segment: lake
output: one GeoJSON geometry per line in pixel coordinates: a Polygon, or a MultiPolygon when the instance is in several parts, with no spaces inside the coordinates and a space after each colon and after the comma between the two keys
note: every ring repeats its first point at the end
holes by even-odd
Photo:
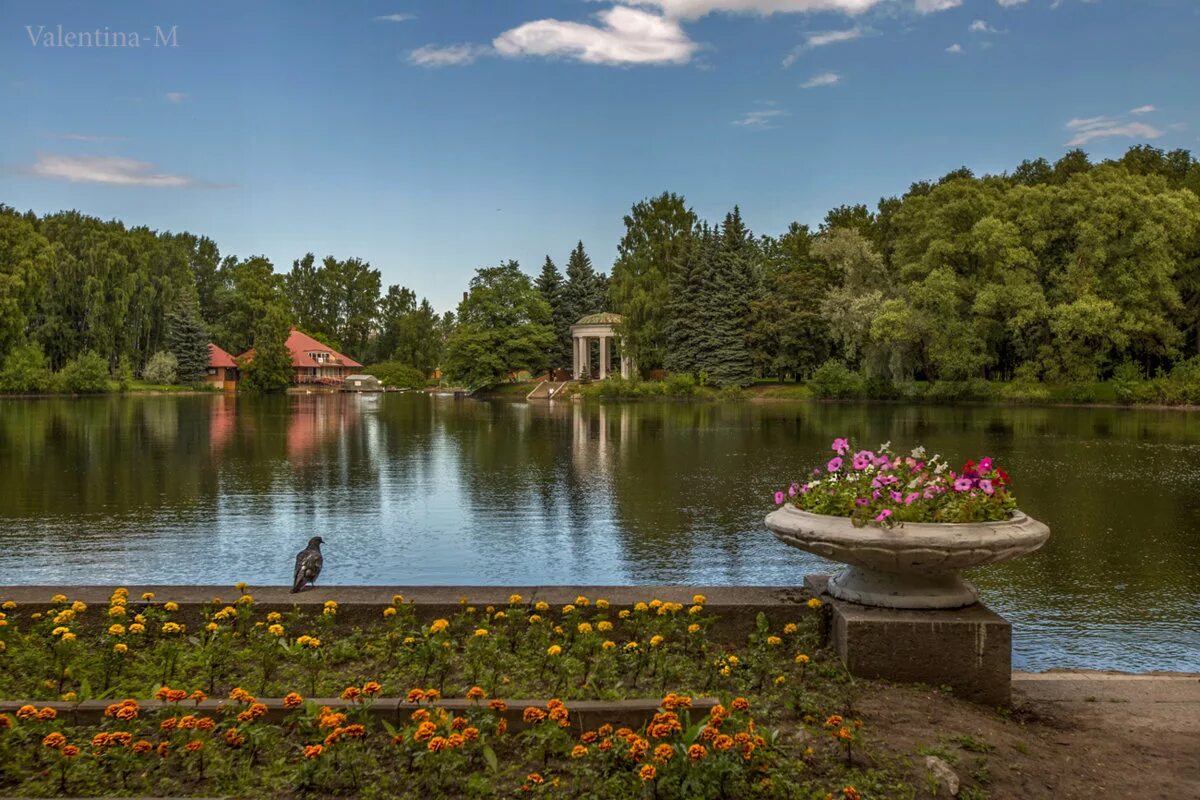
{"type": "Polygon", "coordinates": [[[0,584],[288,583],[295,553],[314,534],[326,539],[325,584],[704,584],[799,585],[804,574],[831,570],[829,563],[777,542],[762,525],[773,491],[829,457],[829,440],[843,434],[871,447],[890,440],[898,450],[919,442],[957,462],[990,454],[1011,473],[1022,508],[1052,528],[1050,543],[1034,555],[970,573],[985,602],[1014,623],[1014,665],[1019,668],[1082,667],[1130,670],[1200,670],[1200,413],[1119,409],[832,405],[797,403],[524,403],[392,394],[384,396],[312,395],[260,398],[213,396],[0,400],[0,584]]]}

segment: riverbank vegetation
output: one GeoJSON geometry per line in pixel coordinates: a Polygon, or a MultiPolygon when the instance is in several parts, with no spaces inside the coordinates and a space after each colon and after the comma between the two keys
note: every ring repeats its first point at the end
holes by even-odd
{"type": "MultiPolygon", "coordinates": [[[[703,221],[678,194],[665,193],[633,205],[609,275],[596,270],[580,242],[567,257],[565,276],[548,255],[535,281],[513,260],[479,270],[457,310],[440,314],[402,285],[383,289],[380,272],[358,258],[302,256],[284,274],[264,257],[221,256],[215,242],[203,236],[158,232],[67,212],[37,216],[0,206],[0,353],[5,354],[0,391],[35,391],[61,371],[65,391],[101,391],[98,366],[117,384],[143,374],[156,353],[173,353],[182,383],[195,379],[200,343],[211,340],[230,352],[277,349],[292,324],[364,363],[399,362],[428,376],[438,367],[456,384],[474,387],[505,381],[518,372],[571,367],[569,326],[582,315],[602,311],[619,312],[621,346],[646,375],[659,368],[690,377],[700,387],[746,387],[761,379],[808,382],[816,396],[865,396],[922,391],[932,399],[981,398],[997,385],[1003,399],[1035,399],[1050,385],[1114,384],[1120,402],[1193,402],[1200,355],[1200,164],[1189,153],[1136,146],[1119,159],[1092,164],[1081,150],[1055,161],[1028,160],[1003,175],[977,176],[963,168],[876,203],[836,207],[816,226],[794,223],[778,235],[751,232],[736,206],[717,222],[703,221]]],[[[266,391],[284,386],[282,371],[253,377],[247,382],[266,391]]]]}

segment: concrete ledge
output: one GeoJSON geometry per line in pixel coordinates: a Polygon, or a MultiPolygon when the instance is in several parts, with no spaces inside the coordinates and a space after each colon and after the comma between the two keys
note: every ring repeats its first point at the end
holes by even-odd
{"type": "MultiPolygon", "coordinates": [[[[851,674],[860,677],[950,687],[956,695],[982,704],[998,706],[1007,705],[1011,702],[1011,624],[981,604],[954,610],[907,610],[866,607],[825,596],[830,612],[830,642],[851,674]]],[[[828,576],[808,576],[805,584],[813,593],[823,594],[828,576]]]]}
{"type": "MultiPolygon", "coordinates": [[[[610,701],[595,701],[581,700],[566,702],[571,718],[572,726],[580,732],[608,724],[638,728],[650,720],[659,709],[661,699],[648,698],[610,701]]],[[[0,713],[15,714],[16,710],[26,704],[39,708],[50,707],[58,711],[58,718],[70,725],[95,725],[103,721],[105,709],[120,698],[105,700],[92,700],[76,702],[20,701],[0,700],[0,713]]],[[[431,703],[410,703],[402,698],[377,698],[368,709],[375,718],[397,723],[404,721],[418,708],[443,708],[452,714],[475,707],[486,707],[487,701],[474,701],[460,698],[444,699],[431,703]]],[[[236,704],[226,700],[209,699],[198,703],[191,701],[172,703],[154,700],[138,700],[143,716],[170,709],[180,714],[216,715],[236,704]]],[[[527,728],[523,718],[524,708],[532,706],[544,708],[548,699],[506,699],[507,709],[503,714],[511,731],[527,728]]],[[[266,721],[277,724],[294,712],[284,709],[282,698],[258,698],[267,708],[266,721]]],[[[313,702],[336,711],[347,711],[357,706],[339,698],[311,698],[313,702]]],[[[692,698],[692,713],[706,716],[718,702],[715,698],[692,698]]]]}
{"type": "MultiPolygon", "coordinates": [[[[380,620],[382,607],[392,604],[392,596],[399,594],[412,603],[419,619],[427,620],[455,615],[461,608],[460,598],[466,598],[469,605],[505,607],[511,594],[520,594],[526,606],[543,600],[557,609],[583,595],[593,604],[601,597],[618,609],[654,599],[689,604],[696,593],[706,596],[705,608],[718,617],[711,634],[720,643],[744,643],[746,636],[754,630],[757,613],[764,612],[774,625],[783,625],[815,612],[804,604],[814,595],[801,588],[705,586],[588,586],[322,586],[291,595],[287,586],[250,586],[248,591],[255,599],[255,608],[262,611],[319,610],[327,599],[338,602],[338,620],[359,625],[380,620]]],[[[199,622],[205,610],[215,604],[231,604],[240,594],[233,586],[128,585],[130,610],[145,605],[140,599],[144,592],[154,592],[156,605],[172,600],[181,606],[177,618],[190,625],[199,622]]],[[[94,585],[78,586],[0,586],[0,602],[11,599],[26,610],[48,606],[51,596],[60,593],[95,607],[105,608],[115,587],[94,585]]],[[[102,614],[84,615],[82,622],[102,619],[102,614]]]]}

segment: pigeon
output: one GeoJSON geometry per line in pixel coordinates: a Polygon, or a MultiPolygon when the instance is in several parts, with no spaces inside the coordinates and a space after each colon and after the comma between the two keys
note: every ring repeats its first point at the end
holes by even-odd
{"type": "Polygon", "coordinates": [[[297,554],[295,564],[294,580],[291,592],[296,594],[307,584],[313,584],[319,575],[323,566],[323,559],[319,546],[324,543],[322,538],[318,536],[310,539],[306,548],[297,554]]]}

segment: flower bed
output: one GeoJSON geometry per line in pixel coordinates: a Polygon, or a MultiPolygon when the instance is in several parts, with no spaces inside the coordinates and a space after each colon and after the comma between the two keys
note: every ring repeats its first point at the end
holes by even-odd
{"type": "Polygon", "coordinates": [[[458,614],[422,623],[401,596],[379,610],[377,623],[352,628],[339,624],[337,603],[329,600],[318,614],[261,612],[244,586],[238,603],[210,607],[201,626],[178,622],[179,606],[147,596],[136,609],[120,589],[101,610],[60,595],[34,609],[5,602],[0,628],[0,697],[27,701],[0,716],[0,792],[30,795],[111,793],[282,796],[310,794],[491,797],[553,792],[592,797],[771,797],[878,796],[894,777],[851,765],[864,728],[854,715],[849,680],[838,662],[817,649],[816,614],[772,629],[765,616],[740,648],[714,644],[705,633],[714,621],[700,595],[689,605],[652,600],[617,609],[598,597],[551,609],[513,596],[505,607],[474,607],[464,601],[458,614]],[[613,721],[604,721],[602,705],[572,710],[573,698],[653,697],[656,702],[632,723],[613,705],[613,721]],[[498,697],[548,697],[515,705],[498,697]]]}
{"type": "Polygon", "coordinates": [[[904,458],[895,454],[887,442],[876,450],[856,449],[848,438],[836,438],[831,445],[834,456],[821,468],[814,468],[808,480],[791,484],[786,490],[776,492],[774,498],[777,506],[790,502],[798,508],[811,513],[851,518],[859,527],[871,524],[888,527],[905,522],[960,523],[999,521],[1008,518],[1017,507],[1008,474],[989,457],[969,461],[957,472],[939,455],[927,456],[924,447],[916,447],[904,458]]]}

